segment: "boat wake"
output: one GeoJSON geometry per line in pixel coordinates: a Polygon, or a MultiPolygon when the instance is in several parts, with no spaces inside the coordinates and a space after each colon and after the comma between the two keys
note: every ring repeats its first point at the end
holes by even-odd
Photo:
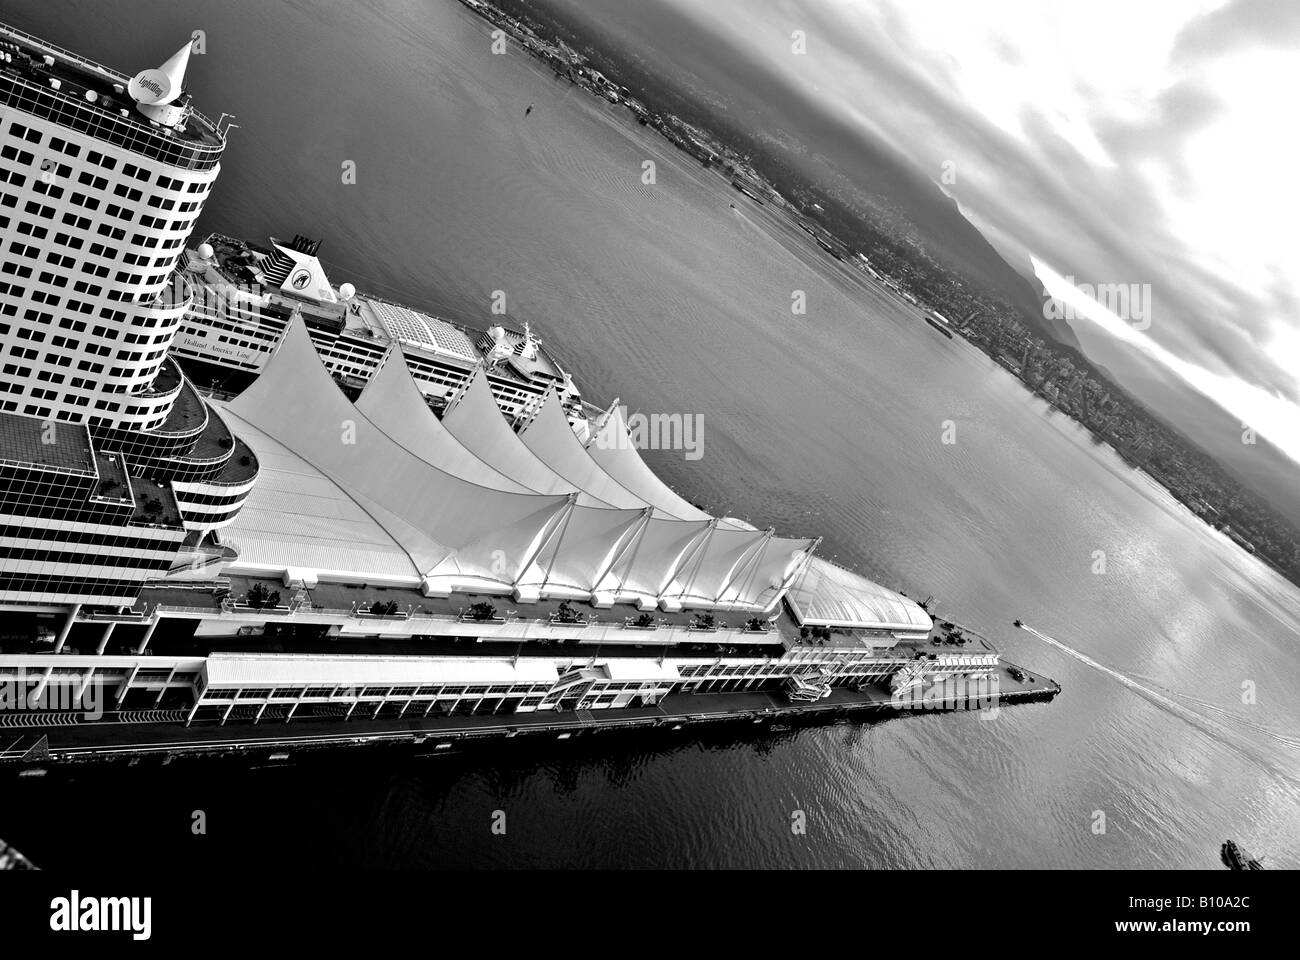
{"type": "Polygon", "coordinates": [[[1092,658],[1078,650],[1025,624],[1020,624],[1022,629],[1073,658],[1110,677],[1227,746],[1253,756],[1293,783],[1300,784],[1292,769],[1287,769],[1276,758],[1265,755],[1260,749],[1261,745],[1232,727],[1243,727],[1263,736],[1270,741],[1300,751],[1300,737],[1285,734],[1267,726],[1241,717],[1219,705],[1164,688],[1149,686],[1092,658]],[[1209,714],[1192,708],[1179,700],[1196,704],[1209,714]]]}

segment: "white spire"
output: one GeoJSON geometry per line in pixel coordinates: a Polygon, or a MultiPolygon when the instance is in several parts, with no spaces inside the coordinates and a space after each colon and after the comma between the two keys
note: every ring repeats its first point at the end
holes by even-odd
{"type": "Polygon", "coordinates": [[[191,55],[193,42],[191,39],[159,68],[143,70],[129,82],[128,91],[137,102],[144,105],[160,106],[171,103],[182,93],[187,66],[191,55]]]}

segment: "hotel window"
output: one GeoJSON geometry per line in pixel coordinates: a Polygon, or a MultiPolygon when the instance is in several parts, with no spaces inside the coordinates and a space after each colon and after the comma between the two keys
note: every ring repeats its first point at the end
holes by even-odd
{"type": "Polygon", "coordinates": [[[18,163],[18,164],[27,165],[31,164],[35,159],[33,154],[25,150],[21,151],[12,145],[7,145],[0,149],[0,158],[18,163]]]}
{"type": "Polygon", "coordinates": [[[13,123],[9,129],[10,136],[28,141],[28,142],[39,143],[41,139],[42,135],[39,131],[33,130],[19,123],[13,123]]]}
{"type": "Polygon", "coordinates": [[[115,169],[118,160],[103,155],[96,151],[92,151],[87,154],[87,159],[96,164],[106,169],[111,170],[115,169]]]}

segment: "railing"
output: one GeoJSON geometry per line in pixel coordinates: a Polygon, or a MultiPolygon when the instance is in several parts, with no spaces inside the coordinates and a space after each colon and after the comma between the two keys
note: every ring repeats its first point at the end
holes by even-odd
{"type": "Polygon", "coordinates": [[[595,617],[588,617],[578,616],[570,618],[564,618],[556,616],[552,616],[547,619],[547,624],[553,626],[586,626],[595,622],[595,617]]]}
{"type": "Polygon", "coordinates": [[[254,614],[261,615],[266,614],[278,616],[285,616],[293,614],[295,610],[287,606],[280,605],[274,606],[262,606],[256,607],[250,604],[227,600],[220,602],[223,611],[239,614],[254,614]]]}
{"type": "MultiPolygon", "coordinates": [[[[245,616],[268,614],[282,616],[298,614],[359,620],[385,620],[397,622],[433,622],[449,624],[481,624],[487,626],[499,626],[510,624],[563,627],[632,630],[651,632],[661,629],[682,629],[697,633],[767,634],[773,630],[755,631],[718,624],[710,628],[691,628],[684,624],[675,625],[661,619],[649,625],[637,625],[632,617],[620,623],[616,620],[602,621],[592,616],[572,622],[559,621],[552,617],[499,616],[489,619],[475,619],[472,614],[443,614],[420,610],[390,614],[373,614],[366,609],[325,607],[304,603],[295,603],[288,606],[255,608],[226,599],[210,607],[158,604],[155,609],[163,612],[192,613],[210,613],[218,605],[224,612],[245,616]]],[[[202,584],[171,584],[166,581],[153,581],[150,585],[157,586],[204,589],[202,584]]],[[[834,648],[815,648],[822,652],[829,652],[834,648]]],[[[804,646],[797,649],[806,651],[814,648],[804,646]]],[[[897,657],[903,661],[911,658],[897,657]]]]}
{"type": "Polygon", "coordinates": [[[77,63],[93,72],[100,73],[112,82],[128,83],[129,78],[108,67],[7,24],[0,24],[0,36],[12,37],[27,45],[43,49],[77,63]]]}
{"type": "Polygon", "coordinates": [[[149,614],[143,611],[131,611],[119,613],[111,613],[99,611],[81,612],[77,619],[82,621],[119,622],[133,622],[148,619],[149,614]]]}
{"type": "Polygon", "coordinates": [[[153,608],[156,613],[181,613],[212,614],[219,605],[207,606],[203,607],[197,606],[178,605],[170,604],[158,604],[153,608]]]}
{"type": "Polygon", "coordinates": [[[359,610],[352,615],[361,619],[384,620],[394,620],[403,621],[409,619],[410,615],[406,612],[382,613],[375,613],[368,610],[359,610]]]}
{"type": "Polygon", "coordinates": [[[212,122],[195,112],[191,119],[207,125],[219,141],[215,146],[180,141],[158,130],[143,126],[131,118],[109,113],[102,106],[74,98],[68,93],[39,85],[8,71],[0,71],[0,103],[51,121],[178,168],[199,171],[208,170],[216,166],[224,149],[224,143],[212,122]]]}

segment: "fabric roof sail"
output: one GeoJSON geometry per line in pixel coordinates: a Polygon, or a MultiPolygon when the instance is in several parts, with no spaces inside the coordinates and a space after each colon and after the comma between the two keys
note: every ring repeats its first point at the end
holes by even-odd
{"type": "Polygon", "coordinates": [[[429,408],[410,372],[401,350],[394,347],[378,371],[372,376],[356,405],[361,412],[394,440],[430,464],[482,486],[518,493],[537,492],[497,470],[463,445],[447,430],[429,408]]]}
{"type": "Polygon", "coordinates": [[[625,487],[603,470],[584,448],[561,409],[561,401],[555,392],[551,390],[532,420],[518,435],[524,444],[537,456],[568,482],[605,502],[618,507],[646,507],[647,502],[625,487]]]}
{"type": "MultiPolygon", "coordinates": [[[[610,407],[586,444],[586,450],[599,467],[623,487],[654,507],[661,515],[688,520],[712,519],[711,515],[688,502],[668,486],[642,459],[621,406],[616,402],[610,407]]],[[[731,517],[718,518],[719,528],[756,531],[750,523],[731,517]]]]}
{"type": "MultiPolygon", "coordinates": [[[[481,371],[477,371],[463,398],[442,424],[424,402],[399,351],[391,356],[356,407],[349,402],[326,372],[300,318],[294,318],[259,378],[225,409],[258,455],[265,476],[226,535],[242,549],[240,563],[257,569],[300,568],[345,575],[370,572],[402,582],[419,576],[427,593],[483,589],[526,596],[600,597],[638,604],[767,612],[789,587],[792,606],[808,621],[919,629],[929,621],[917,605],[877,585],[811,557],[816,541],[775,536],[773,532],[739,528],[688,505],[649,470],[629,441],[581,447],[554,398],[548,399],[527,431],[532,450],[506,423],[481,371]],[[665,516],[667,506],[690,515],[689,520],[665,516]],[[620,503],[611,507],[597,492],[620,503]]],[[[600,429],[628,434],[621,412],[614,410],[600,429]]]]}
{"type": "Polygon", "coordinates": [[[667,596],[676,598],[685,607],[725,607],[766,610],[779,599],[780,589],[798,565],[806,559],[819,541],[776,537],[773,530],[757,532],[724,528],[718,523],[694,555],[680,567],[672,583],[663,591],[667,596]]]}
{"type": "Polygon", "coordinates": [[[713,520],[685,521],[651,520],[642,529],[635,541],[623,552],[600,582],[597,589],[625,601],[649,600],[652,604],[658,601],[684,561],[713,526],[713,520]]]}
{"type": "Polygon", "coordinates": [[[813,557],[791,586],[787,598],[800,623],[836,626],[866,626],[918,633],[928,632],[932,624],[929,614],[914,601],[861,576],[818,557],[813,557]]]}
{"type": "MultiPolygon", "coordinates": [[[[532,558],[514,581],[514,586],[535,587],[542,593],[564,590],[566,596],[591,592],[617,554],[617,546],[633,535],[646,514],[643,504],[636,509],[617,509],[581,505],[576,494],[569,494],[570,506],[556,515],[540,540],[528,544],[532,558]]],[[[364,412],[374,412],[373,421],[405,448],[438,467],[461,466],[486,485],[516,484],[467,451],[444,427],[424,401],[400,352],[393,352],[367,387],[357,406],[364,412]]],[[[460,587],[483,586],[465,579],[486,561],[499,570],[504,558],[490,540],[483,542],[489,554],[474,561],[466,550],[430,569],[430,579],[445,577],[460,587]]],[[[508,568],[515,571],[514,556],[504,554],[508,568]]]]}
{"type": "Polygon", "coordinates": [[[434,467],[392,440],[348,401],[324,369],[301,320],[291,321],[277,350],[254,383],[228,405],[231,411],[285,446],[343,487],[354,499],[370,501],[379,517],[386,513],[402,522],[388,532],[415,556],[443,561],[457,551],[468,557],[488,548],[488,556],[510,558],[506,570],[495,560],[480,571],[482,576],[510,584],[524,568],[540,534],[569,499],[506,492],[477,485],[434,467]]]}
{"type": "Polygon", "coordinates": [[[628,516],[629,511],[583,508],[575,506],[561,522],[561,530],[535,554],[533,562],[520,581],[521,586],[535,588],[540,595],[590,595],[618,557],[638,535],[648,519],[648,509],[628,516]]]}
{"type": "Polygon", "coordinates": [[[812,558],[812,552],[820,542],[820,539],[786,538],[772,536],[765,541],[756,555],[717,596],[717,605],[738,606],[768,611],[778,602],[789,584],[812,558]]]}
{"type": "Polygon", "coordinates": [[[222,541],[238,549],[239,557],[230,569],[250,573],[278,573],[293,567],[304,567],[349,578],[359,576],[373,581],[418,584],[423,570],[376,519],[332,481],[270,437],[226,410],[229,426],[257,454],[259,477],[237,517],[223,532],[222,541]]]}
{"type": "Polygon", "coordinates": [[[442,425],[468,449],[499,471],[530,488],[542,493],[578,493],[578,503],[589,506],[611,506],[605,502],[577,488],[559,475],[527,448],[506,422],[481,368],[475,370],[459,398],[443,417],[442,425]]]}

